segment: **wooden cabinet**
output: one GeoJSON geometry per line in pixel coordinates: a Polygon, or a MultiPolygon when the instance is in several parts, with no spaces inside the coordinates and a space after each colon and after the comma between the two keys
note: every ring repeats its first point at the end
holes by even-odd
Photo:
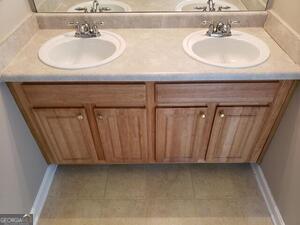
{"type": "Polygon", "coordinates": [[[219,162],[253,162],[257,160],[252,157],[254,151],[258,150],[257,147],[260,147],[259,142],[259,138],[266,120],[266,114],[268,111],[269,107],[257,107],[254,106],[250,107],[218,107],[216,113],[211,135],[206,161],[219,162]]]}
{"type": "Polygon", "coordinates": [[[209,121],[209,117],[207,107],[202,107],[200,108],[159,108],[156,112],[156,160],[160,162],[191,162],[204,161],[208,141],[210,128],[208,121],[209,121]]]}
{"type": "Polygon", "coordinates": [[[227,82],[219,82],[215,83],[193,83],[173,84],[175,83],[167,84],[157,84],[156,89],[157,103],[160,105],[168,105],[172,106],[177,105],[183,106],[204,105],[210,103],[234,105],[252,104],[259,105],[265,105],[273,102],[275,96],[280,84],[279,82],[237,82],[233,83],[227,82]]]}
{"type": "Polygon", "coordinates": [[[95,115],[97,122],[99,134],[105,157],[108,162],[146,162],[148,157],[147,142],[146,109],[95,109],[95,115]]]}
{"type": "Polygon", "coordinates": [[[97,161],[97,156],[92,136],[87,117],[85,110],[83,108],[75,109],[55,109],[52,108],[48,109],[34,109],[33,111],[35,115],[40,129],[43,134],[51,152],[55,159],[55,163],[93,163],[97,161]]]}
{"type": "Polygon", "coordinates": [[[118,163],[217,162],[257,162],[262,156],[275,131],[295,85],[295,81],[249,81],[231,82],[206,82],[158,83],[152,82],[120,83],[70,83],[66,82],[56,83],[9,83],[10,90],[14,96],[46,159],[50,163],[65,164],[118,163]]]}

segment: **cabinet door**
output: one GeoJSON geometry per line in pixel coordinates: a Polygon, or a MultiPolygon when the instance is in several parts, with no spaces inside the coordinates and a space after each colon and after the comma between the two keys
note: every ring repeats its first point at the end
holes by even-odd
{"type": "Polygon", "coordinates": [[[48,145],[50,150],[56,159],[57,163],[91,163],[97,161],[97,156],[92,136],[87,117],[85,110],[81,108],[77,109],[35,109],[33,110],[38,122],[41,131],[48,145]]]}
{"type": "Polygon", "coordinates": [[[214,162],[252,162],[252,154],[256,151],[260,151],[260,145],[258,145],[258,141],[265,119],[265,117],[268,107],[219,107],[216,112],[207,155],[206,160],[214,162]]]}
{"type": "Polygon", "coordinates": [[[156,123],[156,160],[162,162],[195,162],[204,160],[209,136],[209,117],[207,107],[201,108],[161,108],[157,109],[156,114],[157,118],[156,123]]]}
{"type": "Polygon", "coordinates": [[[148,158],[147,143],[146,111],[145,109],[95,109],[95,114],[97,122],[100,137],[102,145],[106,160],[112,162],[146,162],[148,158]]]}

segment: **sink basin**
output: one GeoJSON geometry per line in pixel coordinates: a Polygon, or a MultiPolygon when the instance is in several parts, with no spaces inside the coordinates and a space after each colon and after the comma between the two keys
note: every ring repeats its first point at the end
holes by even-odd
{"type": "MultiPolygon", "coordinates": [[[[101,7],[104,8],[103,11],[104,12],[124,12],[131,11],[131,7],[127,4],[123,2],[115,0],[100,0],[99,2],[101,7]]],[[[77,4],[68,9],[68,12],[84,12],[80,10],[76,10],[76,9],[81,8],[87,8],[89,12],[92,7],[93,3],[93,1],[87,1],[89,2],[85,2],[77,4]]]]}
{"type": "Polygon", "coordinates": [[[247,33],[243,32],[236,31],[232,31],[232,36],[228,37],[224,37],[218,38],[214,37],[210,37],[206,35],[206,31],[199,31],[191,34],[186,37],[183,42],[183,47],[187,54],[193,58],[201,62],[208,64],[226,68],[244,68],[249,67],[256,66],[266,61],[270,55],[270,51],[268,47],[264,42],[257,38],[247,33]]]}
{"type": "Polygon", "coordinates": [[[114,33],[106,31],[101,31],[101,36],[94,38],[78,38],[74,37],[74,32],[70,32],[53,38],[48,41],[40,48],[39,53],[39,57],[41,61],[50,66],[62,69],[80,69],[94,67],[99,66],[112,61],[121,55],[125,51],[126,44],[122,37],[114,33]]]}
{"type": "MultiPolygon", "coordinates": [[[[197,11],[199,10],[194,7],[203,7],[207,6],[207,0],[185,0],[181,2],[176,6],[176,11],[197,11]]],[[[231,3],[228,2],[223,0],[217,0],[219,1],[215,1],[215,7],[217,11],[220,6],[228,6],[231,8],[221,10],[224,11],[235,11],[239,10],[239,8],[231,3]]]]}

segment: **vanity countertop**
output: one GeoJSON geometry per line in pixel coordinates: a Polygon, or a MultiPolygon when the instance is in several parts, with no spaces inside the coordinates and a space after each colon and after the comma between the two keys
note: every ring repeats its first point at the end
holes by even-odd
{"type": "MultiPolygon", "coordinates": [[[[39,30],[27,44],[1,73],[1,81],[11,82],[50,81],[199,81],[222,80],[300,80],[300,66],[294,63],[289,57],[264,30],[263,28],[242,28],[236,29],[254,35],[263,40],[269,46],[271,54],[269,59],[264,63],[255,67],[240,69],[227,69],[208,65],[197,61],[188,56],[184,51],[182,46],[182,42],[185,37],[191,33],[200,30],[195,28],[175,29],[108,29],[122,36],[126,42],[127,46],[123,54],[112,62],[98,67],[79,70],[62,70],[53,68],[46,65],[41,62],[38,57],[38,51],[42,44],[54,36],[70,31],[71,30],[39,30]]],[[[207,29],[202,29],[204,33],[207,29]]]]}

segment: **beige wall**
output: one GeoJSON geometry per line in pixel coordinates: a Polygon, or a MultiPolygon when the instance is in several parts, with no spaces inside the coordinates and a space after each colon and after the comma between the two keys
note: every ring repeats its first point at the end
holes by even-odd
{"type": "Polygon", "coordinates": [[[0,44],[3,39],[4,39],[27,17],[31,14],[31,10],[29,5],[28,0],[0,0],[0,44]]]}
{"type": "Polygon", "coordinates": [[[264,158],[261,166],[276,202],[282,215],[286,225],[300,225],[300,219],[299,211],[300,207],[300,87],[299,84],[285,114],[264,158]]]}
{"type": "Polygon", "coordinates": [[[300,0],[270,0],[271,2],[269,8],[271,9],[279,15],[287,24],[299,34],[300,34],[300,0]]]}
{"type": "MultiPolygon", "coordinates": [[[[6,85],[0,82],[0,213],[29,213],[31,209],[46,169],[47,165],[40,152],[31,134],[6,85]]],[[[0,0],[0,43],[22,23],[31,13],[27,0],[0,0]]]]}
{"type": "Polygon", "coordinates": [[[32,206],[45,172],[47,165],[40,152],[30,132],[7,87],[4,83],[0,83],[0,147],[1,151],[0,162],[0,213],[29,213],[32,206]]]}
{"type": "MultiPolygon", "coordinates": [[[[299,211],[300,207],[300,129],[300,88],[299,83],[297,88],[285,114],[264,158],[261,166],[275,200],[282,215],[286,225],[300,225],[300,219],[299,211]]],[[[269,8],[274,12],[295,31],[300,35],[300,0],[271,0],[270,6],[269,8]]]]}

